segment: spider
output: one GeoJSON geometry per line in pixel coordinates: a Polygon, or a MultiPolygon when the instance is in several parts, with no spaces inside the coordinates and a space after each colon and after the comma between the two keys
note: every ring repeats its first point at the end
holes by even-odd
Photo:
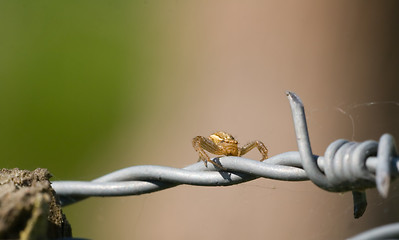
{"type": "Polygon", "coordinates": [[[206,154],[205,150],[211,153],[216,155],[235,156],[241,156],[247,153],[256,146],[262,155],[262,161],[268,158],[268,150],[262,142],[258,141],[253,141],[247,144],[242,147],[238,147],[238,143],[233,136],[227,133],[219,131],[212,134],[207,138],[200,136],[195,137],[192,142],[194,149],[198,152],[199,156],[199,161],[203,161],[206,167],[208,162],[210,162],[216,166],[216,167],[224,169],[221,165],[211,160],[207,154],[206,154]]]}

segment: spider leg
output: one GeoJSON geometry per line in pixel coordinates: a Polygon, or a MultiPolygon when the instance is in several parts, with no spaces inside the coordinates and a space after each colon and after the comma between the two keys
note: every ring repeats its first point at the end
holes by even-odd
{"type": "Polygon", "coordinates": [[[196,136],[192,141],[193,146],[196,151],[198,152],[199,156],[199,160],[201,160],[204,162],[205,166],[207,166],[207,162],[211,162],[214,165],[219,168],[224,169],[221,165],[211,160],[207,154],[206,154],[205,150],[213,154],[219,154],[220,152],[219,148],[215,143],[210,140],[206,138],[201,136],[196,136]]]}
{"type": "Polygon", "coordinates": [[[247,144],[242,147],[239,148],[239,152],[238,156],[241,156],[247,153],[254,148],[257,147],[259,151],[262,155],[262,159],[259,161],[262,161],[268,158],[268,150],[265,146],[261,141],[254,141],[247,144]]]}

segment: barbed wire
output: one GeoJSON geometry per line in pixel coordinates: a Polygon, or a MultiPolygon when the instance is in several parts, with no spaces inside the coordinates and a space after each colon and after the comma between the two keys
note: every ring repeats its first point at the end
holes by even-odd
{"type": "Polygon", "coordinates": [[[384,134],[378,142],[369,140],[361,143],[339,140],[335,141],[328,146],[323,157],[312,154],[303,104],[297,95],[291,92],[287,92],[291,107],[299,152],[288,152],[276,155],[262,162],[240,157],[226,156],[212,159],[219,165],[223,166],[223,171],[211,164],[206,167],[201,161],[181,169],[163,166],[148,165],[128,167],[108,174],[91,181],[54,181],[52,185],[63,206],[71,204],[92,196],[121,196],[136,195],[153,192],[173,187],[182,184],[205,186],[227,186],[253,180],[260,177],[285,181],[303,181],[310,180],[325,191],[340,192],[352,191],[354,203],[354,213],[355,219],[363,215],[367,205],[365,189],[377,187],[380,195],[387,198],[391,179],[399,175],[399,160],[394,139],[390,134],[384,134]]]}
{"type": "Polygon", "coordinates": [[[386,239],[399,239],[399,223],[390,223],[392,224],[383,225],[361,233],[355,236],[348,238],[348,240],[365,240],[386,239]]]}

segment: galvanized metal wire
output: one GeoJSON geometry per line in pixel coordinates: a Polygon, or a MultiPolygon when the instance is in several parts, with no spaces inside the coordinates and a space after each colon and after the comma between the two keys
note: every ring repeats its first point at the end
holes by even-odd
{"type": "Polygon", "coordinates": [[[399,223],[390,223],[392,224],[383,225],[361,233],[348,239],[349,240],[366,240],[387,239],[399,239],[399,223]]]}
{"type": "Polygon", "coordinates": [[[153,192],[173,187],[182,184],[205,186],[227,186],[253,180],[260,177],[285,181],[311,181],[324,190],[335,192],[353,191],[354,203],[354,217],[359,217],[363,214],[367,205],[364,189],[376,187],[382,197],[387,197],[391,180],[398,176],[399,163],[398,152],[393,137],[389,134],[383,134],[379,141],[367,141],[359,143],[342,140],[335,141],[328,146],[323,156],[317,156],[312,153],[308,132],[303,104],[297,95],[291,92],[287,92],[291,107],[299,152],[288,152],[276,155],[262,162],[240,157],[226,156],[212,159],[225,169],[218,169],[210,163],[207,167],[201,162],[196,163],[182,169],[163,166],[156,166],[152,165],[128,167],[111,173],[91,181],[54,181],[52,185],[60,199],[63,206],[74,203],[85,198],[95,196],[121,196],[136,195],[153,192]]]}

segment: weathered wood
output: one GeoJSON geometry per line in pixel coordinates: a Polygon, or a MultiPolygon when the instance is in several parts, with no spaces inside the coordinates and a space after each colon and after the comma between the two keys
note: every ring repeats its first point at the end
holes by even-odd
{"type": "Polygon", "coordinates": [[[51,175],[47,169],[41,169],[39,168],[33,171],[14,169],[4,169],[0,170],[0,239],[42,239],[72,237],[71,227],[61,209],[59,202],[56,198],[55,193],[51,186],[49,179],[51,175]]]}

